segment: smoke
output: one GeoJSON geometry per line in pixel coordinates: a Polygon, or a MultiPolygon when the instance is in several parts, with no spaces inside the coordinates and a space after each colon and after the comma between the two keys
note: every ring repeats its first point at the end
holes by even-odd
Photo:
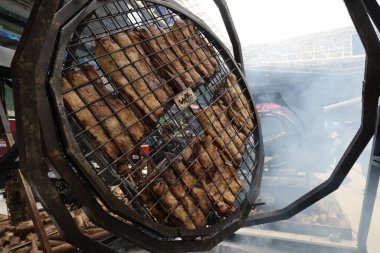
{"type": "MultiPolygon", "coordinates": [[[[266,157],[260,199],[267,204],[260,211],[271,211],[283,208],[318,185],[329,177],[360,125],[361,115],[361,95],[364,72],[364,55],[355,58],[351,55],[342,55],[339,60],[323,59],[310,60],[302,63],[296,62],[276,63],[275,61],[268,63],[269,59],[279,59],[281,54],[281,43],[269,45],[244,48],[247,57],[255,57],[262,60],[261,62],[246,61],[246,76],[255,101],[258,106],[263,133],[266,157]],[[266,50],[266,57],[262,56],[264,48],[275,48],[277,51],[266,50]]],[[[308,237],[319,236],[329,242],[353,241],[360,212],[356,214],[356,220],[352,220],[346,216],[349,206],[342,204],[342,196],[332,194],[289,220],[267,224],[257,228],[274,232],[292,233],[303,236],[297,244],[292,238],[272,240],[270,236],[265,239],[257,240],[263,236],[238,236],[232,239],[232,243],[276,249],[281,248],[281,252],[311,252],[333,252],[331,248],[312,247],[307,243],[301,243],[308,237]]],[[[336,30],[334,35],[330,32],[313,36],[309,35],[303,42],[301,50],[307,51],[307,43],[319,42],[324,40],[331,44],[331,35],[334,39],[349,40],[353,28],[346,28],[342,31],[336,30]]],[[[369,150],[368,147],[353,168],[364,180],[368,164],[369,150]]],[[[284,45],[284,52],[291,43],[295,43],[294,47],[300,46],[296,40],[288,40],[284,45]]],[[[342,188],[351,183],[353,178],[349,177],[342,183],[342,188]]],[[[354,188],[359,192],[364,188],[354,188]]],[[[364,187],[362,180],[360,187],[364,187]]]]}

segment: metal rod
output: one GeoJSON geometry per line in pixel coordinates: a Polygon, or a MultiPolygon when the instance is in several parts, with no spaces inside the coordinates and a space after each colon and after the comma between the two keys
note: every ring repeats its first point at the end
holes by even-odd
{"type": "Polygon", "coordinates": [[[363,4],[364,4],[372,20],[379,31],[380,31],[380,7],[377,1],[375,0],[363,0],[363,4]]]}
{"type": "Polygon", "coordinates": [[[380,109],[378,113],[377,123],[377,127],[374,140],[372,147],[371,156],[368,170],[365,190],[360,220],[359,226],[358,237],[358,246],[361,252],[367,252],[367,242],[370,225],[372,218],[373,211],[376,198],[379,181],[380,175],[380,163],[373,159],[380,156],[380,123],[379,125],[380,117],[380,109]]]}
{"type": "Polygon", "coordinates": [[[244,73],[244,65],[242,52],[240,40],[238,36],[237,32],[232,19],[227,3],[223,0],[214,0],[214,2],[218,8],[227,30],[230,40],[232,44],[233,48],[234,57],[236,61],[240,66],[242,72],[244,73]]]}

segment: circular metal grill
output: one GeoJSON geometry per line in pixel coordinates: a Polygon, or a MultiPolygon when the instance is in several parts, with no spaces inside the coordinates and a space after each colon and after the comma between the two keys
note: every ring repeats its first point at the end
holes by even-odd
{"type": "Polygon", "coordinates": [[[117,198],[127,211],[120,215],[132,220],[129,211],[158,223],[182,229],[197,229],[211,226],[239,211],[246,203],[251,187],[252,178],[258,167],[259,134],[253,104],[245,83],[232,59],[222,52],[222,48],[216,46],[215,41],[206,31],[189,19],[161,5],[142,1],[117,1],[103,5],[94,11],[78,24],[66,49],[62,72],[62,95],[73,138],[85,160],[83,173],[87,176],[99,192],[109,191],[113,196],[103,194],[103,198],[117,198]]]}
{"type": "MultiPolygon", "coordinates": [[[[378,97],[375,88],[378,45],[375,32],[368,16],[374,16],[373,6],[348,0],[346,4],[369,58],[363,89],[363,123],[329,179],[281,210],[255,214],[246,222],[247,217],[259,192],[262,171],[263,151],[259,120],[241,70],[220,41],[204,23],[172,0],[126,1],[104,0],[39,0],[35,5],[12,64],[15,95],[20,164],[37,195],[61,233],[69,243],[88,252],[113,252],[105,244],[91,239],[79,230],[67,209],[61,191],[57,189],[49,176],[53,171],[66,188],[61,190],[72,193],[74,203],[83,209],[95,224],[148,250],[158,252],[204,251],[216,245],[243,225],[254,225],[286,219],[306,208],[338,188],[374,132],[378,97]],[[135,61],[128,53],[135,47],[135,61]],[[200,193],[205,198],[197,198],[196,192],[200,193]],[[202,200],[209,204],[202,207],[202,200]],[[204,66],[209,61],[209,70],[204,66]]],[[[231,22],[227,20],[226,24],[238,62],[243,63],[237,37],[231,22]]],[[[228,18],[229,13],[224,2],[215,0],[223,16],[228,18]]]]}

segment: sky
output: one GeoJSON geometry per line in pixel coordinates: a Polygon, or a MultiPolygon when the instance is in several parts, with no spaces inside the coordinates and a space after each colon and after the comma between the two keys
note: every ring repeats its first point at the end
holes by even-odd
{"type": "Polygon", "coordinates": [[[257,44],[278,41],[302,35],[305,35],[330,30],[336,28],[347,27],[353,25],[343,0],[248,0],[227,0],[232,16],[242,44],[257,44]]]}

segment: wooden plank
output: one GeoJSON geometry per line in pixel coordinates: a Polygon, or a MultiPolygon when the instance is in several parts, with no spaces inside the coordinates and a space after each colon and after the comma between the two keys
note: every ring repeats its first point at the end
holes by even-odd
{"type": "Polygon", "coordinates": [[[41,249],[46,253],[52,253],[52,250],[41,219],[36,204],[32,191],[28,183],[25,179],[20,170],[17,170],[17,173],[20,179],[20,181],[22,185],[22,190],[24,191],[25,195],[25,200],[28,207],[30,211],[31,218],[35,227],[36,232],[38,237],[41,249]]]}

